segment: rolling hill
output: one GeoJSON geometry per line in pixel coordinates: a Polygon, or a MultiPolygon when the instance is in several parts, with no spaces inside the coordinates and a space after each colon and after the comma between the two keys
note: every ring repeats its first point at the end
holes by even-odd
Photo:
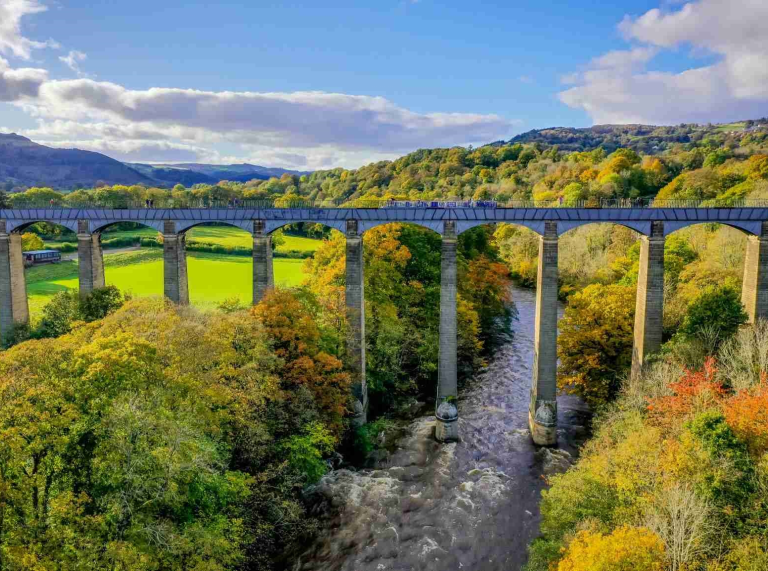
{"type": "Polygon", "coordinates": [[[14,134],[0,134],[0,184],[9,189],[15,186],[48,186],[61,189],[70,189],[81,186],[86,187],[93,186],[100,182],[108,184],[150,184],[153,180],[120,162],[99,153],[75,149],[61,149],[44,146],[36,143],[25,137],[14,134]]]}
{"type": "Polygon", "coordinates": [[[279,177],[285,173],[305,174],[301,172],[249,164],[215,165],[192,163],[162,165],[139,163],[123,163],[100,153],[75,149],[60,149],[41,145],[14,133],[6,134],[0,133],[0,189],[10,190],[15,187],[47,186],[60,190],[92,187],[102,183],[109,185],[120,184],[140,184],[164,187],[170,187],[179,183],[189,187],[197,183],[214,184],[222,180],[241,181],[279,177]]]}
{"type": "Polygon", "coordinates": [[[305,172],[247,164],[217,165],[198,163],[161,164],[131,163],[125,163],[130,167],[155,180],[172,185],[179,183],[188,186],[198,183],[215,184],[223,180],[245,182],[255,179],[267,180],[272,177],[279,177],[286,173],[301,175],[305,172]]]}
{"type": "Polygon", "coordinates": [[[674,126],[660,126],[635,124],[615,125],[600,125],[584,128],[558,127],[533,130],[515,136],[508,142],[528,144],[538,143],[545,146],[556,146],[563,151],[587,151],[602,147],[609,153],[621,147],[628,148],[647,154],[656,154],[675,144],[686,144],[699,142],[714,134],[728,134],[737,139],[745,134],[756,131],[768,131],[768,118],[716,125],[683,124],[674,126]]]}

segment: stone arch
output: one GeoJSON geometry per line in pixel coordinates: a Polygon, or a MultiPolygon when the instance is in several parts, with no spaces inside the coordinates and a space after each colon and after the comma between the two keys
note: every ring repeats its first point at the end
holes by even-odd
{"type": "Polygon", "coordinates": [[[646,236],[650,235],[651,227],[651,221],[607,220],[574,220],[558,221],[558,237],[576,228],[594,224],[605,224],[622,226],[646,236]]]}
{"type": "Polygon", "coordinates": [[[6,220],[6,232],[22,234],[31,226],[38,223],[45,223],[60,226],[68,229],[75,233],[78,233],[78,225],[77,220],[63,220],[52,217],[45,217],[36,219],[16,220],[12,219],[6,220]]]}
{"type": "Polygon", "coordinates": [[[297,219],[290,219],[272,220],[268,219],[265,221],[266,225],[266,232],[270,234],[279,229],[287,225],[300,223],[319,224],[339,231],[343,233],[346,232],[346,220],[314,220],[310,218],[301,218],[297,219]]]}
{"type": "Polygon", "coordinates": [[[391,224],[403,224],[419,226],[432,231],[442,236],[444,221],[440,220],[433,221],[419,220],[389,220],[371,221],[359,220],[358,225],[359,231],[361,234],[373,228],[380,226],[391,224]]]}
{"type": "Polygon", "coordinates": [[[97,234],[101,234],[109,227],[119,223],[134,223],[156,230],[161,233],[163,232],[163,220],[149,220],[127,219],[97,220],[90,220],[86,218],[84,221],[90,226],[90,233],[97,234]]]}
{"type": "Polygon", "coordinates": [[[205,226],[227,226],[237,228],[245,231],[249,233],[253,232],[253,220],[175,220],[177,231],[179,233],[185,233],[196,227],[205,226]]]}
{"type": "Polygon", "coordinates": [[[731,221],[713,220],[689,220],[687,221],[664,221],[664,235],[667,236],[679,230],[689,227],[702,224],[718,224],[731,227],[736,229],[747,235],[761,235],[762,221],[743,221],[735,220],[731,221]]]}
{"type": "Polygon", "coordinates": [[[472,228],[483,225],[496,224],[506,224],[528,228],[530,230],[539,235],[544,235],[545,220],[537,221],[511,220],[474,220],[470,221],[460,220],[456,220],[457,236],[472,228]]]}

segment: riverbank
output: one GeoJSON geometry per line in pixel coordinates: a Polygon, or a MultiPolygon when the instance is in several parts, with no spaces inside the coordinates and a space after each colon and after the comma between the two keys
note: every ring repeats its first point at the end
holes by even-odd
{"type": "Polygon", "coordinates": [[[512,294],[518,311],[513,340],[498,350],[487,368],[460,395],[460,442],[440,446],[433,440],[434,416],[415,418],[393,453],[379,460],[374,468],[358,471],[338,470],[326,475],[310,493],[313,514],[327,519],[319,536],[288,567],[297,570],[345,570],[352,571],[473,569],[512,571],[520,569],[526,560],[528,543],[538,535],[540,491],[545,487],[544,475],[566,470],[588,436],[589,411],[576,397],[559,396],[559,448],[551,450],[533,447],[527,426],[533,347],[535,292],[515,287],[512,294]]]}

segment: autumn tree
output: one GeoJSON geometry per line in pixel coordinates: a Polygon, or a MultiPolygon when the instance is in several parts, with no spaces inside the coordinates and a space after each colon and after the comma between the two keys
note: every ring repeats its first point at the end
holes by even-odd
{"type": "Polygon", "coordinates": [[[580,395],[591,404],[603,404],[615,397],[619,388],[619,380],[631,364],[633,339],[634,300],[635,296],[634,288],[620,285],[604,285],[594,284],[573,295],[559,325],[558,352],[560,363],[558,370],[558,382],[561,387],[580,395]]]}
{"type": "Polygon", "coordinates": [[[39,250],[44,248],[44,241],[36,234],[27,232],[22,235],[22,251],[26,251],[39,250]]]}
{"type": "Polygon", "coordinates": [[[579,532],[568,547],[564,557],[557,566],[557,571],[663,571],[665,567],[664,545],[658,536],[646,528],[638,528],[625,526],[618,528],[609,534],[586,531],[579,532]]]}
{"type": "Polygon", "coordinates": [[[251,310],[253,314],[263,325],[267,334],[272,340],[275,353],[283,362],[278,373],[285,389],[294,390],[302,387],[309,390],[328,423],[338,435],[342,428],[342,420],[348,410],[351,391],[351,376],[343,370],[343,364],[341,360],[321,350],[321,332],[316,324],[314,315],[296,294],[288,290],[277,289],[267,293],[260,303],[251,310]]]}

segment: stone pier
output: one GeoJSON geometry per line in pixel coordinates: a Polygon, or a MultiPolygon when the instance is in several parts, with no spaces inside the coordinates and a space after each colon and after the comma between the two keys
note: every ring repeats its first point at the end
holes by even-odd
{"type": "Polygon", "coordinates": [[[641,371],[647,357],[660,349],[662,341],[664,293],[664,227],[662,221],[652,221],[650,236],[641,236],[640,260],[637,287],[636,308],[634,322],[634,340],[631,375],[635,378],[641,371]]]}
{"type": "Polygon", "coordinates": [[[164,295],[173,302],[184,305],[189,304],[185,234],[178,232],[175,221],[167,220],[164,223],[163,239],[164,247],[164,295]]]}
{"type": "Polygon", "coordinates": [[[357,220],[346,220],[346,276],[345,299],[348,327],[346,349],[348,362],[353,378],[354,415],[352,419],[353,425],[359,426],[367,422],[367,410],[368,404],[366,378],[365,334],[364,270],[363,245],[362,235],[359,231],[357,220]]]}
{"type": "Polygon", "coordinates": [[[437,440],[441,442],[458,440],[457,377],[457,237],[455,220],[444,221],[441,252],[441,288],[439,334],[439,349],[438,380],[436,406],[436,424],[435,435],[437,440]]]}
{"type": "Polygon", "coordinates": [[[762,222],[760,236],[750,235],[748,238],[744,266],[744,272],[742,294],[742,302],[749,317],[749,322],[753,323],[758,319],[768,319],[768,222],[762,222]]]}
{"type": "Polygon", "coordinates": [[[539,250],[536,297],[534,356],[531,398],[529,413],[529,426],[534,443],[541,446],[551,446],[557,444],[557,344],[558,306],[558,243],[557,222],[546,221],[544,234],[539,238],[539,250]]]}
{"type": "Polygon", "coordinates": [[[29,313],[24,272],[24,265],[21,242],[21,235],[17,233],[7,233],[5,220],[0,220],[0,336],[4,342],[12,335],[14,329],[17,325],[29,323],[29,313]]]}
{"type": "Polygon", "coordinates": [[[260,302],[268,290],[274,288],[272,251],[271,237],[266,231],[266,224],[264,220],[253,220],[253,303],[254,305],[260,302]]]}
{"type": "Polygon", "coordinates": [[[86,220],[78,220],[78,259],[79,281],[79,294],[82,299],[95,289],[105,287],[105,282],[103,258],[103,253],[101,245],[101,233],[92,234],[90,231],[90,223],[86,220]]]}

